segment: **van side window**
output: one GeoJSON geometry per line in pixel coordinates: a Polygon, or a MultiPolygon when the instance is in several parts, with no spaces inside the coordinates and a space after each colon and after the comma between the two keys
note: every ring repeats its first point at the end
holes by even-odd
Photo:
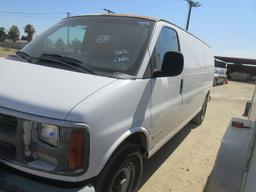
{"type": "Polygon", "coordinates": [[[176,31],[172,29],[167,27],[163,27],[158,38],[154,51],[151,58],[151,62],[153,70],[156,69],[161,69],[161,67],[165,53],[171,51],[179,52],[179,45],[177,33],[176,31]]]}

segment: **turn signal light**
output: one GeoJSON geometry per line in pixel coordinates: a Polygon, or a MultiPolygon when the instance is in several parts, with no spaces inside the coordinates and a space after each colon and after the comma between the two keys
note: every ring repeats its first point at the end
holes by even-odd
{"type": "Polygon", "coordinates": [[[75,170],[84,168],[84,155],[85,144],[83,130],[75,129],[76,130],[72,130],[72,131],[70,134],[68,148],[68,165],[70,170],[75,170]]]}

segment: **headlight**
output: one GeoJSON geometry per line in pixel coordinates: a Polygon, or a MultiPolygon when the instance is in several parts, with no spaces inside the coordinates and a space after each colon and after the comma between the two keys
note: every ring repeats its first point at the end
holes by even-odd
{"type": "Polygon", "coordinates": [[[39,138],[43,141],[53,146],[57,147],[59,142],[59,128],[57,126],[45,124],[39,124],[39,138]]]}
{"type": "MultiPolygon", "coordinates": [[[[87,170],[89,165],[90,139],[89,129],[88,125],[81,123],[68,122],[58,121],[43,122],[39,122],[21,119],[22,129],[19,134],[23,141],[22,145],[18,146],[13,146],[17,148],[18,153],[22,152],[17,162],[29,168],[54,174],[66,176],[79,175],[87,170]]],[[[16,156],[16,151],[14,151],[11,160],[16,156]]]]}

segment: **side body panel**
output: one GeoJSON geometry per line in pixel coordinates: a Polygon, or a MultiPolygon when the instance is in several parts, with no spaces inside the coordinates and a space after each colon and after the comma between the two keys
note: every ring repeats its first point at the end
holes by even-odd
{"type": "Polygon", "coordinates": [[[149,157],[153,155],[154,153],[180,130],[201,110],[203,102],[206,96],[211,89],[213,84],[214,64],[214,57],[211,48],[198,39],[177,27],[168,23],[160,21],[156,26],[155,33],[149,48],[149,54],[152,55],[157,38],[161,30],[161,28],[165,26],[173,29],[177,31],[180,45],[180,51],[184,57],[184,70],[180,76],[163,79],[160,78],[156,81],[152,83],[152,119],[151,134],[153,135],[149,153],[149,157]],[[179,96],[179,91],[181,84],[181,78],[183,81],[183,88],[181,93],[179,96]],[[160,119],[161,123],[165,123],[164,128],[159,126],[160,119]],[[164,88],[166,88],[167,92],[163,92],[164,88]],[[170,94],[167,96],[168,91],[170,94]],[[154,99],[154,94],[156,95],[154,99]],[[158,134],[162,132],[163,134],[158,134]]]}
{"type": "Polygon", "coordinates": [[[211,89],[213,84],[214,66],[214,57],[209,47],[199,40],[185,32],[181,30],[179,30],[180,41],[181,51],[184,56],[184,63],[185,69],[184,67],[183,86],[183,102],[181,110],[182,117],[182,121],[186,121],[187,122],[191,120],[196,113],[200,111],[203,103],[207,94],[211,89]]]}
{"type": "Polygon", "coordinates": [[[154,79],[152,81],[152,88],[151,107],[151,111],[152,115],[150,132],[152,141],[152,146],[162,141],[165,136],[168,135],[176,129],[177,129],[181,122],[180,114],[180,110],[182,99],[180,93],[180,86],[181,76],[171,78],[165,77],[154,79]]]}

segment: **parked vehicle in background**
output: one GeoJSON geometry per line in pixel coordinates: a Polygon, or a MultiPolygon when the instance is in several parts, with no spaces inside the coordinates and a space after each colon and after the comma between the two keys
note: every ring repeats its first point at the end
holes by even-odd
{"type": "Polygon", "coordinates": [[[223,85],[227,79],[227,77],[226,73],[227,69],[225,68],[223,68],[215,67],[214,78],[213,86],[214,84],[214,86],[219,85],[223,85]]]}
{"type": "Polygon", "coordinates": [[[70,182],[76,182],[85,181],[93,184],[97,192],[102,191],[106,192],[121,191],[127,192],[136,191],[139,185],[143,168],[143,158],[149,158],[154,154],[171,138],[191,120],[198,124],[202,123],[205,115],[209,96],[213,84],[214,58],[210,47],[199,39],[173,24],[166,21],[143,17],[111,14],[103,15],[78,16],[65,19],[34,40],[14,56],[0,60],[0,152],[0,161],[9,166],[27,173],[49,179],[70,182]]]}

